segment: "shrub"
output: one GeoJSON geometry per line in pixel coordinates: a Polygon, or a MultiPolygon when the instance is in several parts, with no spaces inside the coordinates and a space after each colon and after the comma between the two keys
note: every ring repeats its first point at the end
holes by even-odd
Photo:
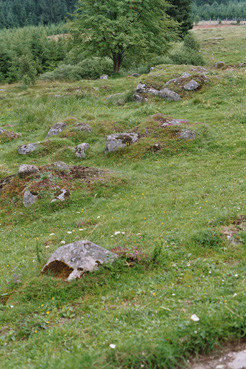
{"type": "Polygon", "coordinates": [[[43,74],[40,78],[43,80],[60,80],[73,81],[83,79],[95,79],[99,78],[103,74],[108,74],[112,73],[112,61],[107,58],[100,58],[94,57],[96,58],[86,59],[76,65],[66,64],[62,64],[57,67],[54,71],[43,74]]]}
{"type": "Polygon", "coordinates": [[[176,49],[170,56],[171,60],[176,64],[201,65],[204,65],[205,63],[203,58],[199,51],[200,46],[198,42],[195,38],[191,33],[190,33],[185,36],[184,41],[180,48],[176,49]]]}

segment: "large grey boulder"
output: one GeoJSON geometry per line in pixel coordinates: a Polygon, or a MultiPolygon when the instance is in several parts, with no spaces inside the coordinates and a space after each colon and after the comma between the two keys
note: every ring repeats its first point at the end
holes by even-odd
{"type": "Polygon", "coordinates": [[[20,178],[24,178],[32,174],[39,172],[39,171],[38,167],[34,166],[35,165],[21,164],[19,168],[18,173],[20,178]]]}
{"type": "Polygon", "coordinates": [[[196,135],[194,131],[190,130],[182,130],[182,131],[178,133],[178,137],[179,139],[183,139],[188,140],[195,139],[196,135]]]}
{"type": "Polygon", "coordinates": [[[118,133],[107,136],[106,142],[105,153],[112,152],[116,151],[117,150],[126,146],[128,146],[138,141],[139,137],[137,133],[133,132],[131,133],[118,133]]]}
{"type": "Polygon", "coordinates": [[[77,122],[75,128],[75,129],[79,131],[83,131],[89,133],[91,133],[92,130],[90,125],[86,123],[77,122]]]}
{"type": "Polygon", "coordinates": [[[29,144],[28,144],[21,146],[18,147],[18,153],[21,155],[25,155],[36,150],[38,146],[38,144],[36,143],[31,143],[29,144]]]}
{"type": "Polygon", "coordinates": [[[52,136],[56,135],[62,131],[66,126],[67,125],[63,122],[58,122],[54,124],[49,131],[46,137],[47,138],[51,137],[52,136]]]}
{"type": "Polygon", "coordinates": [[[86,272],[90,272],[97,269],[99,265],[107,263],[111,263],[119,256],[87,240],[80,240],[58,248],[51,256],[43,268],[41,272],[45,274],[52,274],[56,277],[64,279],[68,281],[75,279],[80,278],[82,274],[86,272]]]}
{"type": "Polygon", "coordinates": [[[69,171],[70,168],[65,162],[59,161],[58,162],[54,162],[53,165],[55,168],[56,169],[60,171],[69,171]]]}
{"type": "Polygon", "coordinates": [[[165,99],[165,100],[170,101],[180,101],[181,99],[181,98],[178,94],[171,90],[167,88],[165,88],[163,89],[158,92],[158,96],[165,99]]]}
{"type": "Polygon", "coordinates": [[[87,143],[82,143],[78,145],[75,148],[75,153],[78,158],[85,158],[86,154],[85,156],[85,151],[91,146],[87,143]]]}
{"type": "Polygon", "coordinates": [[[26,190],[23,197],[23,203],[24,207],[28,208],[29,207],[35,203],[36,203],[36,202],[38,198],[39,197],[35,194],[33,194],[28,190],[26,190]]]}
{"type": "Polygon", "coordinates": [[[192,91],[197,89],[199,88],[199,84],[194,80],[189,81],[185,86],[184,84],[184,89],[188,91],[192,91]]]}

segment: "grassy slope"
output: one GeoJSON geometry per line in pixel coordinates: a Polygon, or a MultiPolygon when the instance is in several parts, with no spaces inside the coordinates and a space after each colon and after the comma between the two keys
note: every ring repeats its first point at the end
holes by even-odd
{"type": "MultiPolygon", "coordinates": [[[[71,165],[85,165],[108,169],[112,172],[105,186],[97,182],[90,188],[76,187],[65,204],[51,206],[48,195],[26,211],[21,204],[21,197],[12,196],[1,200],[0,209],[0,270],[1,284],[0,327],[1,362],[4,368],[152,368],[175,367],[194,353],[212,349],[218,342],[229,337],[238,339],[245,336],[245,244],[234,246],[222,240],[216,248],[202,247],[201,230],[221,231],[222,224],[228,224],[245,212],[245,145],[246,77],[244,69],[212,70],[209,75],[210,83],[196,93],[187,93],[182,102],[166,102],[153,97],[147,105],[128,102],[121,107],[105,99],[113,93],[132,91],[141,80],[167,80],[189,70],[189,66],[164,66],[164,70],[158,70],[149,76],[106,81],[81,81],[69,85],[64,83],[40,84],[26,91],[14,86],[3,86],[6,99],[1,101],[0,127],[14,126],[8,129],[23,133],[19,140],[0,144],[0,178],[17,172],[21,163],[41,165],[61,160],[71,165]],[[118,245],[130,247],[136,246],[151,256],[154,250],[162,249],[162,255],[148,266],[137,265],[132,268],[118,264],[112,269],[103,269],[70,284],[39,275],[41,266],[37,261],[36,246],[41,250],[42,264],[63,241],[70,242],[76,239],[88,239],[109,249],[118,245]],[[156,128],[150,137],[144,138],[137,144],[121,152],[104,156],[105,136],[114,131],[127,131],[139,126],[141,130],[152,127],[147,118],[157,112],[177,118],[189,119],[197,134],[197,140],[183,143],[170,139],[166,131],[156,128]],[[53,137],[48,147],[23,158],[17,154],[17,146],[29,142],[43,141],[49,126],[72,115],[92,125],[93,132],[89,137],[85,134],[53,137]],[[85,160],[77,159],[70,148],[80,142],[89,142],[91,147],[85,160]],[[158,142],[164,145],[158,154],[151,151],[149,146],[158,142]],[[190,318],[193,313],[201,319],[193,323],[190,318]],[[64,89],[81,86],[79,92],[64,89]],[[124,231],[125,235],[114,236],[114,231],[124,231]],[[67,95],[61,99],[54,99],[55,94],[67,95]],[[109,344],[115,344],[117,349],[110,349],[109,344]],[[91,87],[100,87],[98,92],[91,87]],[[84,228],[81,222],[88,222],[84,228]]],[[[217,60],[224,60],[229,63],[243,63],[241,44],[245,30],[241,28],[196,31],[203,44],[203,51],[208,61],[212,52],[217,60]],[[226,38],[219,44],[208,44],[218,33],[226,38]],[[232,44],[233,50],[225,55],[223,50],[232,44]]]]}

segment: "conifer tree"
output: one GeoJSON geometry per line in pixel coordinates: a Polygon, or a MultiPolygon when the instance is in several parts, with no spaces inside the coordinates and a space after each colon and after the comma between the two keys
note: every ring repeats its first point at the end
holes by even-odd
{"type": "Polygon", "coordinates": [[[171,5],[167,11],[168,15],[170,15],[173,19],[179,23],[180,36],[183,38],[188,33],[189,29],[191,29],[193,25],[193,23],[191,17],[191,8],[192,0],[169,0],[170,5],[171,5]]]}

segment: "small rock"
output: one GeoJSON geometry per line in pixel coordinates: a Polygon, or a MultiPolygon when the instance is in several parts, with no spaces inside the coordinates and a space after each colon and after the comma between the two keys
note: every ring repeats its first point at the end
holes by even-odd
{"type": "Polygon", "coordinates": [[[96,91],[99,91],[99,88],[95,87],[92,88],[96,91]]]}
{"type": "Polygon", "coordinates": [[[38,144],[36,143],[30,143],[32,144],[28,144],[21,146],[18,147],[18,153],[21,155],[25,155],[31,152],[35,151],[38,146],[38,144]]]}
{"type": "Polygon", "coordinates": [[[156,152],[160,150],[161,149],[161,145],[158,143],[157,143],[153,145],[153,151],[156,152]]]}
{"type": "Polygon", "coordinates": [[[184,89],[188,91],[192,91],[195,90],[199,88],[199,84],[194,80],[192,80],[188,82],[184,87],[184,89]]]}
{"type": "Polygon", "coordinates": [[[22,136],[20,135],[22,134],[14,133],[16,132],[7,131],[4,129],[0,128],[0,135],[1,135],[9,139],[16,139],[22,136]]]}
{"type": "Polygon", "coordinates": [[[134,73],[129,76],[135,77],[138,77],[140,75],[138,73],[134,73]]]}
{"type": "Polygon", "coordinates": [[[39,170],[37,166],[25,164],[21,164],[19,168],[18,173],[20,178],[24,178],[28,176],[37,172],[39,172],[39,170]]]}
{"type": "Polygon", "coordinates": [[[57,134],[61,132],[66,126],[66,124],[62,122],[58,122],[54,124],[49,131],[46,137],[47,138],[48,138],[57,134]]]}
{"type": "Polygon", "coordinates": [[[76,130],[83,131],[89,133],[91,133],[92,130],[90,125],[86,123],[82,123],[78,122],[76,124],[76,130]]]}
{"type": "Polygon", "coordinates": [[[23,197],[23,203],[24,207],[28,208],[29,207],[35,203],[36,203],[36,202],[38,198],[38,196],[34,194],[33,194],[28,190],[26,190],[23,197]]]}
{"type": "Polygon", "coordinates": [[[104,74],[99,78],[102,80],[107,80],[108,79],[108,75],[104,74]]]}
{"type": "Polygon", "coordinates": [[[56,93],[55,98],[59,99],[57,98],[62,98],[64,96],[57,94],[56,93]]]}
{"type": "Polygon", "coordinates": [[[54,162],[53,164],[55,167],[57,169],[61,171],[69,171],[70,168],[69,167],[65,162],[59,161],[58,162],[54,162]]]}
{"type": "Polygon", "coordinates": [[[184,72],[181,77],[182,78],[189,78],[191,76],[188,72],[184,72]]]}
{"type": "Polygon", "coordinates": [[[187,124],[188,122],[187,120],[179,119],[169,119],[171,120],[166,120],[166,122],[161,125],[161,127],[165,128],[169,126],[174,126],[182,124],[187,124]]]}
{"type": "Polygon", "coordinates": [[[219,41],[220,40],[224,40],[226,38],[222,37],[215,37],[214,40],[219,41]]]}
{"type": "Polygon", "coordinates": [[[134,97],[135,101],[141,103],[145,103],[149,100],[148,99],[143,97],[135,92],[134,97]]]}
{"type": "Polygon", "coordinates": [[[181,98],[178,94],[173,91],[168,89],[169,88],[166,88],[162,89],[162,90],[158,92],[158,96],[165,99],[165,100],[170,101],[180,101],[181,99],[181,98]]]}
{"type": "Polygon", "coordinates": [[[145,84],[139,83],[136,88],[136,92],[140,93],[144,93],[148,92],[148,89],[147,89],[145,84]]]}
{"type": "Polygon", "coordinates": [[[70,192],[69,191],[65,189],[61,189],[54,199],[51,200],[51,204],[52,203],[58,200],[61,201],[65,201],[67,197],[68,198],[70,196],[70,192]]]}
{"type": "Polygon", "coordinates": [[[226,64],[222,61],[219,61],[215,63],[214,66],[214,67],[218,69],[224,67],[225,65],[226,64]]]}
{"type": "Polygon", "coordinates": [[[179,134],[178,132],[178,137],[179,139],[183,139],[188,140],[195,139],[196,135],[194,131],[190,130],[182,130],[179,134]]]}
{"type": "Polygon", "coordinates": [[[43,268],[41,272],[44,274],[53,274],[57,277],[71,281],[72,279],[76,279],[80,278],[82,274],[86,272],[90,272],[98,268],[98,266],[107,263],[111,263],[119,256],[87,240],[82,240],[58,248],[51,256],[48,261],[43,268]]]}
{"type": "Polygon", "coordinates": [[[85,158],[85,151],[91,146],[87,143],[83,143],[78,145],[75,147],[75,153],[78,158],[85,158]]]}
{"type": "Polygon", "coordinates": [[[138,141],[139,137],[137,133],[133,132],[134,133],[118,133],[107,136],[106,142],[105,153],[112,152],[116,151],[117,150],[126,146],[128,146],[138,141]]]}
{"type": "Polygon", "coordinates": [[[150,68],[150,72],[151,72],[156,68],[152,67],[150,68]]]}

